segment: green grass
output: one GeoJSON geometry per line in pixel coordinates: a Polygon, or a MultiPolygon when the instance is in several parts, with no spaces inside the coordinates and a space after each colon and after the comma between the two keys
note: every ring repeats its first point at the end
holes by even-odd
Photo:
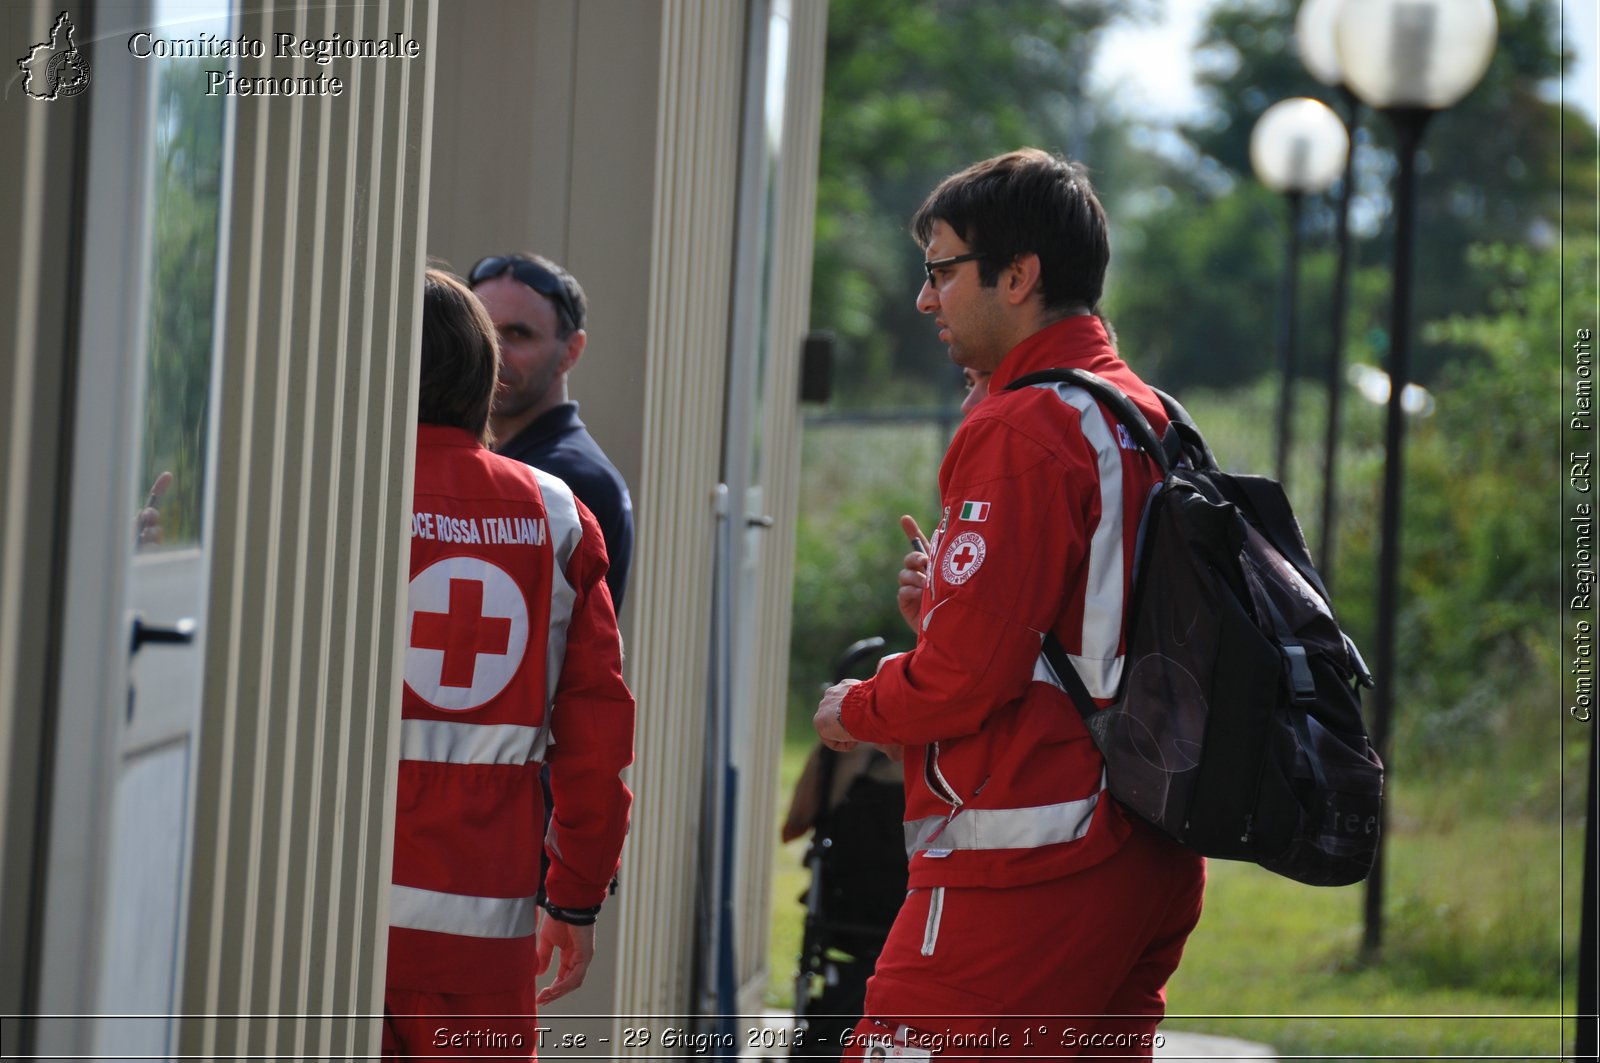
{"type": "MultiPolygon", "coordinates": [[[[1392,797],[1383,950],[1373,963],[1361,960],[1364,888],[1319,889],[1294,883],[1251,865],[1212,860],[1204,916],[1169,987],[1169,1028],[1270,1043],[1282,1057],[1312,1059],[1487,1056],[1525,1058],[1556,1056],[1571,1043],[1571,1028],[1561,1017],[1573,1004],[1582,856],[1581,817],[1561,814],[1559,785],[1550,800],[1505,816],[1491,812],[1497,773],[1466,771],[1421,783],[1401,780],[1392,797]]],[[[797,899],[808,881],[800,865],[805,843],[796,842],[777,850],[767,1005],[789,1007],[803,914],[797,899]]],[[[784,805],[809,745],[805,733],[793,726],[783,762],[784,805]]],[[[1569,791],[1582,784],[1568,775],[1569,791]]]]}
{"type": "MultiPolygon", "coordinates": [[[[804,908],[800,900],[809,883],[810,876],[803,865],[809,835],[775,848],[772,901],[772,921],[768,952],[768,984],[764,999],[767,1007],[792,1008],[794,983],[804,926],[804,908]]],[[[773,824],[773,836],[777,837],[795,784],[816,738],[810,724],[810,715],[799,702],[791,705],[786,717],[786,734],[779,775],[778,821],[773,824]]]]}
{"type": "MultiPolygon", "coordinates": [[[[1364,887],[1322,890],[1296,884],[1249,865],[1212,861],[1204,916],[1169,987],[1169,1024],[1173,1028],[1245,1038],[1273,1045],[1282,1056],[1333,1058],[1355,1056],[1549,1055],[1560,1051],[1566,1037],[1561,1020],[1561,896],[1568,894],[1568,912],[1576,912],[1577,868],[1569,868],[1563,891],[1558,828],[1550,823],[1472,819],[1443,832],[1391,833],[1384,946],[1377,962],[1361,961],[1364,887]]],[[[1577,928],[1574,919],[1567,929],[1569,972],[1577,928]]]]}

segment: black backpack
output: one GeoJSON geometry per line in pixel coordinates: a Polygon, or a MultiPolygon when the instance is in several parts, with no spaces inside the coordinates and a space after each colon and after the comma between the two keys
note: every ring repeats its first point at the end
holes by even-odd
{"type": "Polygon", "coordinates": [[[1377,849],[1384,766],[1370,746],[1360,711],[1359,688],[1373,682],[1353,642],[1340,630],[1282,486],[1270,478],[1223,473],[1193,421],[1175,399],[1157,390],[1172,425],[1159,441],[1144,416],[1120,389],[1089,371],[1056,369],[1030,374],[1010,384],[1010,389],[1057,382],[1078,386],[1103,403],[1160,468],[1164,479],[1148,501],[1139,531],[1121,682],[1112,706],[1098,708],[1054,636],[1045,638],[1045,657],[1076,704],[1104,758],[1109,789],[1124,807],[1205,856],[1248,861],[1306,884],[1332,886],[1359,882],[1370,873],[1377,849]]]}

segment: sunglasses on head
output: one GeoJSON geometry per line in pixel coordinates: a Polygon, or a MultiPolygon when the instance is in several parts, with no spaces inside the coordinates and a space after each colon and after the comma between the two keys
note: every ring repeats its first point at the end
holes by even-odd
{"type": "Polygon", "coordinates": [[[468,276],[469,285],[474,286],[509,272],[515,280],[552,300],[569,328],[574,329],[581,327],[574,304],[563,280],[551,271],[529,260],[512,256],[487,256],[473,266],[468,276]]]}

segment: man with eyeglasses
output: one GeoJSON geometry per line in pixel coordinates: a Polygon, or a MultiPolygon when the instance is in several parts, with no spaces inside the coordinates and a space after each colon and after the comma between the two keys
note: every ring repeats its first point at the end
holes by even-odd
{"type": "Polygon", "coordinates": [[[1089,369],[1121,387],[1160,433],[1168,423],[1159,400],[1118,355],[1097,312],[1110,250],[1105,215],[1081,166],[1033,148],[981,162],[942,181],[918,210],[911,227],[927,258],[917,308],[931,316],[955,364],[991,379],[955,435],[939,472],[943,515],[931,540],[913,651],[885,661],[872,679],[829,687],[813,719],[822,740],[841,751],[861,742],[904,746],[909,892],[876,966],[854,1045],[885,1043],[901,1058],[1045,1055],[1150,1058],[1165,1004],[1164,988],[1200,915],[1204,860],[1125,813],[1105,790],[1102,760],[1077,709],[1040,650],[1048,633],[1071,655],[1074,674],[1103,707],[1115,695],[1122,671],[1124,615],[1140,513],[1160,473],[1140,450],[1121,445],[1114,420],[1083,390],[1056,384],[1008,387],[1029,373],[1055,367],[1089,369]]]}
{"type": "Polygon", "coordinates": [[[557,476],[567,483],[599,521],[611,564],[606,579],[616,611],[620,616],[629,572],[634,531],[631,498],[625,481],[578,417],[578,404],[568,399],[567,377],[586,349],[587,298],[572,274],[544,257],[529,252],[484,257],[469,270],[468,283],[485,306],[499,334],[502,367],[490,423],[497,452],[557,476]]]}

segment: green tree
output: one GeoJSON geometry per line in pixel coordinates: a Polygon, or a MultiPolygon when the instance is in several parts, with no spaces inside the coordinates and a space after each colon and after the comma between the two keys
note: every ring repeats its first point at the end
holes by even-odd
{"type": "Polygon", "coordinates": [[[853,385],[846,400],[863,403],[891,395],[924,397],[943,382],[927,380],[933,345],[930,332],[913,307],[922,257],[908,237],[906,222],[928,191],[943,176],[979,159],[1027,144],[1090,158],[1108,133],[1105,116],[1090,99],[1083,79],[1101,33],[1116,20],[1151,14],[1150,0],[1135,4],[1098,0],[937,0],[909,4],[899,0],[837,0],[830,7],[819,178],[812,322],[838,334],[853,385]]]}
{"type": "MultiPolygon", "coordinates": [[[[1565,350],[1560,331],[1564,304],[1594,307],[1596,256],[1593,243],[1561,250],[1499,245],[1474,248],[1467,264],[1489,295],[1482,307],[1429,325],[1423,337],[1470,352],[1444,369],[1432,386],[1438,412],[1411,425],[1407,449],[1399,644],[1403,649],[1397,744],[1412,764],[1470,763],[1496,749],[1546,741],[1553,732],[1540,724],[1554,699],[1560,649],[1549,633],[1560,595],[1558,420],[1565,350]]],[[[1382,467],[1375,461],[1362,470],[1365,506],[1349,520],[1339,571],[1346,618],[1357,632],[1371,632],[1377,545],[1376,482],[1382,467]]]]}
{"type": "MultiPolygon", "coordinates": [[[[1284,240],[1285,208],[1257,186],[1247,158],[1250,133],[1264,109],[1296,94],[1321,98],[1341,110],[1344,103],[1305,72],[1294,49],[1292,0],[1225,0],[1213,10],[1197,50],[1206,114],[1178,128],[1184,147],[1162,178],[1171,191],[1167,205],[1135,219],[1134,254],[1124,273],[1134,279],[1113,289],[1110,308],[1131,351],[1157,351],[1166,385],[1247,381],[1270,365],[1275,351],[1284,240]],[[1222,271],[1193,273],[1196,263],[1226,263],[1222,271]],[[1240,196],[1259,206],[1248,208],[1229,202],[1240,196]]],[[[1468,249],[1476,244],[1550,242],[1566,226],[1593,224],[1595,129],[1582,117],[1545,98],[1571,52],[1560,36],[1559,0],[1500,0],[1500,40],[1490,69],[1473,93],[1431,122],[1419,161],[1420,174],[1415,319],[1426,323],[1484,303],[1488,281],[1466,265],[1468,249]]],[[[1393,215],[1390,193],[1396,168],[1388,122],[1368,113],[1357,141],[1356,199],[1352,210],[1357,276],[1348,333],[1354,356],[1380,362],[1388,347],[1388,264],[1392,261],[1393,215]]],[[[1302,288],[1302,374],[1321,377],[1329,349],[1315,341],[1327,320],[1326,285],[1302,288]]],[[[1305,274],[1330,277],[1334,212],[1325,197],[1307,201],[1305,274]]],[[[1443,334],[1422,338],[1412,359],[1418,379],[1431,380],[1444,365],[1470,352],[1443,334]]]]}

